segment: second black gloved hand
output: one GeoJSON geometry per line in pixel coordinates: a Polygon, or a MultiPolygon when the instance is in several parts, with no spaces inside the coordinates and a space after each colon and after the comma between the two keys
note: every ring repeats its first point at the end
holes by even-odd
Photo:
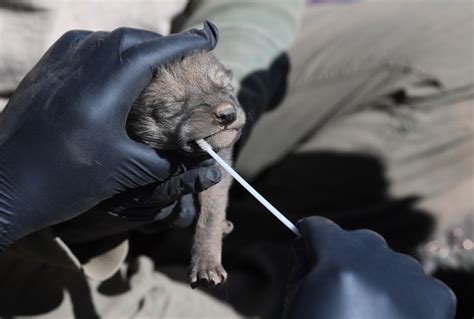
{"type": "Polygon", "coordinates": [[[217,29],[208,22],[202,31],[193,30],[165,37],[147,31],[123,28],[110,32],[70,31],[56,42],[22,81],[0,117],[0,249],[30,233],[72,218],[110,197],[126,190],[157,182],[163,182],[177,171],[179,164],[128,137],[125,126],[128,113],[134,101],[148,84],[158,66],[178,59],[197,50],[210,50],[215,46],[217,39],[217,29]]]}
{"type": "Polygon", "coordinates": [[[380,235],[368,230],[345,231],[327,219],[320,217],[311,217],[303,220],[299,225],[302,237],[296,244],[297,264],[293,272],[286,314],[286,318],[315,318],[334,319],[338,318],[375,319],[443,319],[454,318],[455,306],[455,298],[452,292],[441,282],[425,275],[420,265],[411,257],[397,253],[390,249],[380,235]]]}

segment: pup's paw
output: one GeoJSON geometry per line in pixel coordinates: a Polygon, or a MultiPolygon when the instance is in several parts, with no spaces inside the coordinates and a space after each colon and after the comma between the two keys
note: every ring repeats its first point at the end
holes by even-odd
{"type": "Polygon", "coordinates": [[[227,273],[220,263],[216,262],[197,261],[192,267],[189,278],[190,278],[191,286],[193,289],[197,287],[208,287],[217,285],[224,282],[227,278],[227,273]]]}

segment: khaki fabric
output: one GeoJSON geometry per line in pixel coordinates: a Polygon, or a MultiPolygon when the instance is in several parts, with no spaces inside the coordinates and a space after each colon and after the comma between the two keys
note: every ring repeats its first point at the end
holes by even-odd
{"type": "MultiPolygon", "coordinates": [[[[301,31],[288,52],[290,68],[287,79],[285,99],[275,109],[266,113],[255,127],[252,136],[243,149],[237,163],[238,170],[249,178],[255,177],[266,168],[282,159],[285,155],[298,148],[297,144],[315,132],[320,132],[340,119],[382,105],[397,91],[415,98],[439,96],[474,84],[474,46],[472,32],[474,25],[472,2],[463,0],[446,2],[416,0],[409,3],[402,1],[363,1],[349,5],[316,5],[306,11],[301,31]]],[[[391,112],[395,107],[386,107],[385,114],[391,112]]]]}
{"type": "Polygon", "coordinates": [[[24,260],[22,256],[6,252],[0,263],[0,279],[2,283],[0,293],[0,311],[4,316],[27,317],[34,316],[40,318],[56,319],[75,318],[228,318],[239,318],[236,312],[223,303],[205,294],[199,293],[189,288],[187,284],[176,282],[154,270],[153,262],[149,258],[141,257],[129,263],[121,265],[120,269],[113,277],[106,281],[97,281],[88,279],[79,271],[37,262],[31,259],[24,260]]]}
{"type": "MultiPolygon", "coordinates": [[[[305,1],[301,0],[269,1],[261,1],[245,0],[241,1],[229,0],[192,0],[190,4],[192,13],[181,28],[198,27],[203,20],[208,19],[216,24],[219,28],[220,40],[214,52],[225,66],[232,70],[234,82],[237,88],[240,87],[240,83],[246,76],[255,75],[255,71],[264,71],[268,69],[275,58],[286,52],[295,35],[300,27],[305,1]]],[[[251,91],[257,89],[254,87],[245,88],[251,91]]],[[[262,92],[259,94],[267,94],[262,92]]]]}
{"type": "Polygon", "coordinates": [[[237,160],[237,170],[249,179],[278,207],[297,219],[309,214],[323,214],[349,228],[371,227],[391,239],[394,246],[407,252],[408,248],[401,242],[419,242],[429,237],[444,236],[450,228],[459,224],[468,216],[474,219],[474,68],[474,19],[472,1],[409,1],[362,1],[355,4],[314,6],[305,13],[302,30],[288,51],[290,68],[287,79],[286,94],[282,102],[261,117],[237,160]]]}

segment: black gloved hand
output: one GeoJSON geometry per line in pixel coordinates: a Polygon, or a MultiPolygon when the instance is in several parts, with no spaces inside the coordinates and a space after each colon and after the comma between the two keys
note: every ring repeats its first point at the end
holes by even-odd
{"type": "Polygon", "coordinates": [[[425,275],[420,265],[411,257],[397,253],[390,249],[382,237],[374,232],[366,230],[345,231],[327,219],[320,217],[309,217],[299,224],[302,238],[297,239],[295,250],[297,257],[297,263],[293,273],[286,314],[286,318],[325,318],[398,319],[411,318],[415,319],[453,318],[455,311],[455,298],[452,292],[441,282],[425,275]]]}
{"type": "Polygon", "coordinates": [[[153,222],[162,221],[173,226],[180,228],[189,226],[193,222],[196,213],[193,199],[191,194],[205,190],[220,181],[221,177],[221,171],[215,167],[215,161],[211,159],[205,161],[183,173],[172,177],[168,180],[162,183],[155,183],[127,191],[117,195],[99,204],[99,206],[110,214],[131,222],[153,222]]]}
{"type": "Polygon", "coordinates": [[[74,217],[104,200],[123,191],[152,183],[165,181],[178,170],[179,164],[145,146],[130,139],[126,133],[125,124],[129,110],[134,101],[148,84],[158,66],[178,59],[197,50],[212,50],[217,42],[217,28],[206,21],[203,31],[194,30],[165,37],[147,31],[123,28],[110,32],[71,31],[65,34],[49,49],[38,63],[22,81],[0,117],[0,248],[32,232],[74,217]]]}
{"type": "Polygon", "coordinates": [[[207,160],[181,174],[174,176],[162,183],[155,183],[123,192],[104,201],[71,220],[58,224],[54,226],[55,234],[68,244],[79,244],[92,241],[138,229],[141,233],[156,233],[170,228],[181,228],[189,226],[194,220],[196,213],[196,209],[192,193],[203,191],[218,182],[221,177],[221,171],[214,166],[215,160],[207,160]]]}

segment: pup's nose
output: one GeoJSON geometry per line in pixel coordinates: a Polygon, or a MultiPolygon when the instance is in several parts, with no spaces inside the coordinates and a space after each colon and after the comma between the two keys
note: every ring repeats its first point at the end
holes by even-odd
{"type": "Polygon", "coordinates": [[[215,108],[214,113],[215,117],[220,125],[228,125],[232,123],[236,120],[236,112],[234,107],[230,104],[221,104],[215,108]]]}

